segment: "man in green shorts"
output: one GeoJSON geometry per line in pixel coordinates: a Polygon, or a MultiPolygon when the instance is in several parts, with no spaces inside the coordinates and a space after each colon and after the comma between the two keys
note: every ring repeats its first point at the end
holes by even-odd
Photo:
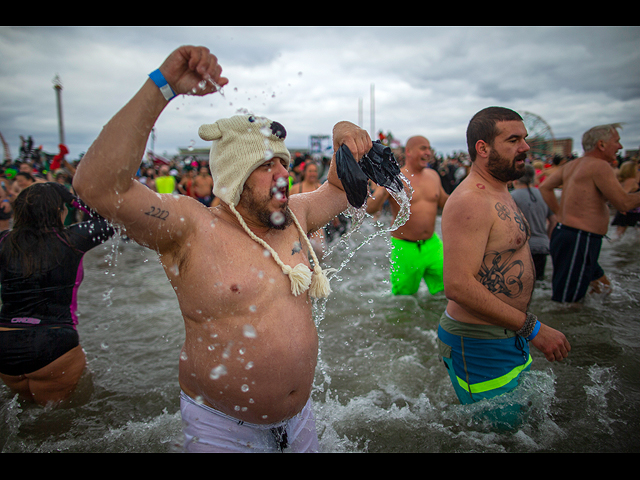
{"type": "MultiPolygon", "coordinates": [[[[413,192],[410,209],[410,216],[406,223],[391,233],[391,281],[393,295],[410,295],[416,293],[423,277],[431,295],[443,291],[443,249],[442,242],[435,231],[435,223],[439,208],[443,208],[448,196],[442,187],[439,174],[428,166],[432,156],[430,142],[424,136],[415,136],[408,139],[405,149],[406,160],[402,172],[411,185],[413,192]]],[[[380,210],[385,201],[389,199],[394,220],[399,211],[399,206],[384,187],[377,187],[367,204],[367,212],[371,214],[380,210]]]]}

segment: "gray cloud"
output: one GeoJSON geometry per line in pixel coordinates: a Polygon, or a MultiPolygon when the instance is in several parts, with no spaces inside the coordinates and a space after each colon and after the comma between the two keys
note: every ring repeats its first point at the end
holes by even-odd
{"type": "Polygon", "coordinates": [[[436,149],[443,153],[466,148],[464,137],[467,122],[476,111],[491,104],[535,112],[549,123],[557,137],[573,137],[575,150],[581,153],[580,138],[585,130],[596,124],[620,121],[626,123],[621,138],[625,148],[640,147],[640,56],[638,27],[304,27],[34,27],[26,28],[0,27],[0,130],[16,155],[20,135],[30,135],[49,152],[57,151],[57,120],[52,78],[59,73],[63,83],[63,105],[66,139],[73,159],[86,150],[102,127],[135,92],[172,50],[183,44],[205,45],[217,56],[230,82],[222,96],[217,94],[203,98],[183,97],[173,100],[156,125],[156,150],[170,154],[192,142],[205,146],[196,136],[199,125],[246,109],[278,120],[287,127],[290,148],[306,147],[310,134],[330,134],[334,122],[341,120],[359,121],[358,106],[362,102],[363,128],[370,129],[370,87],[375,84],[375,130],[390,131],[402,141],[417,133],[428,136],[436,149]]]}

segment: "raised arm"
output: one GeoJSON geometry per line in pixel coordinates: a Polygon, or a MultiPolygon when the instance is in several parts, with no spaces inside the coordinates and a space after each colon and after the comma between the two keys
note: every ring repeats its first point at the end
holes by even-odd
{"type": "MultiPolygon", "coordinates": [[[[184,230],[189,228],[188,216],[184,214],[186,198],[156,194],[136,181],[134,177],[144,155],[149,135],[156,121],[169,101],[150,77],[134,96],[107,124],[84,156],[77,170],[73,183],[74,188],[84,202],[110,221],[123,226],[129,236],[140,243],[157,250],[168,248],[170,243],[185,237],[184,230]]],[[[171,53],[158,70],[176,95],[183,94],[206,95],[216,91],[216,85],[223,86],[229,81],[221,75],[221,69],[215,56],[205,47],[183,46],[171,53]]]]}
{"type": "MultiPolygon", "coordinates": [[[[295,195],[292,199],[305,210],[308,230],[314,231],[322,227],[347,208],[348,204],[342,184],[337,174],[335,155],[334,154],[328,172],[327,181],[316,190],[305,194],[295,195]]],[[[335,125],[333,131],[333,141],[334,153],[343,144],[349,148],[354,158],[358,160],[372,148],[372,142],[367,132],[354,124],[343,120],[335,125]]]]}

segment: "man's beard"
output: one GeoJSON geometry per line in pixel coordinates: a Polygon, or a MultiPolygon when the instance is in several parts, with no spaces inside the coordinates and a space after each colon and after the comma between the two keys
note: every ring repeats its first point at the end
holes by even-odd
{"type": "Polygon", "coordinates": [[[526,153],[519,154],[511,161],[499,155],[493,148],[490,152],[489,159],[487,167],[490,174],[495,178],[505,183],[511,181],[521,178],[525,173],[524,164],[520,170],[516,165],[516,161],[526,159],[526,153]]]}
{"type": "Polygon", "coordinates": [[[289,226],[294,221],[288,207],[288,202],[284,204],[281,208],[272,212],[268,205],[272,200],[274,193],[272,192],[266,197],[259,198],[250,187],[245,186],[240,203],[246,210],[254,214],[262,225],[278,230],[283,230],[289,226]]]}

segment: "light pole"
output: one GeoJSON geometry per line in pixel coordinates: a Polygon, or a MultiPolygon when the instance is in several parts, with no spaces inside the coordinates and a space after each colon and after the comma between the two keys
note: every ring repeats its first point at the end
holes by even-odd
{"type": "Polygon", "coordinates": [[[62,89],[62,85],[59,75],[58,77],[57,73],[53,80],[54,87],[53,87],[56,92],[57,106],[58,117],[59,131],[59,144],[65,144],[64,133],[63,121],[62,108],[61,95],[62,89]]]}

